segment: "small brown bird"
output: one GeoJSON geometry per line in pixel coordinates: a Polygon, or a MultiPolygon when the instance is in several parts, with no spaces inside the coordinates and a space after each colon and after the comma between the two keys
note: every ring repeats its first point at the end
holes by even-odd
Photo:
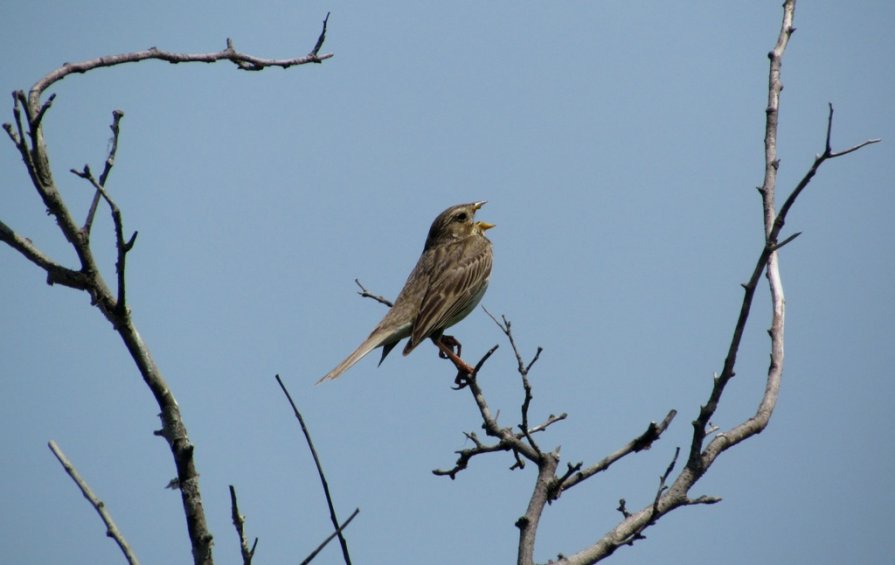
{"type": "Polygon", "coordinates": [[[421,256],[392,307],[364,342],[342,362],[318,381],[318,383],[337,378],[375,348],[383,347],[380,364],[401,339],[411,337],[402,352],[406,356],[426,338],[440,340],[444,330],[465,318],[477,305],[487,289],[492,265],[492,247],[484,232],[495,225],[474,220],[474,215],[487,201],[479,201],[450,207],[437,216],[431,226],[421,256]]]}

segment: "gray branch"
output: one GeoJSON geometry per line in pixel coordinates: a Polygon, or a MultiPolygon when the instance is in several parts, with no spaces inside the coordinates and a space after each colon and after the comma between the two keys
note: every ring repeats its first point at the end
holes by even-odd
{"type": "Polygon", "coordinates": [[[112,123],[113,141],[99,178],[94,177],[88,165],[74,173],[88,181],[95,190],[94,198],[83,227],[78,225],[58,188],[51,169],[42,126],[55,99],[53,94],[44,102],[40,100],[48,88],[71,74],[85,73],[95,69],[154,59],[174,63],[232,61],[239,69],[255,71],[270,67],[287,68],[308,63],[320,63],[333,54],[318,54],[325,36],[326,20],[324,27],[310,55],[289,59],[264,59],[238,52],[229,39],[225,49],[216,53],[194,54],[175,53],[152,48],[142,51],[101,57],[77,63],[66,64],[44,76],[33,85],[27,95],[22,91],[13,92],[13,123],[3,124],[3,128],[20,154],[34,189],[76,254],[78,267],[67,267],[53,261],[27,238],[0,220],[0,240],[47,273],[48,284],[59,284],[87,292],[91,300],[120,336],[160,408],[161,430],[154,433],[167,441],[174,460],[177,476],[172,482],[180,491],[195,564],[212,564],[212,535],[207,526],[199,485],[199,476],[193,456],[194,447],[190,441],[178,403],[135,326],[126,302],[125,271],[127,253],[133,248],[136,232],[126,239],[121,211],[109,194],[106,184],[114,165],[118,145],[119,125],[123,113],[115,110],[112,123]],[[117,293],[109,288],[95,258],[90,243],[90,231],[100,200],[109,206],[115,230],[117,254],[116,270],[117,293]]]}
{"type": "Polygon", "coordinates": [[[51,440],[48,444],[50,449],[61,464],[66,472],[76,484],[84,496],[94,508],[106,526],[107,530],[107,536],[113,539],[119,547],[130,565],[139,565],[139,561],[113,520],[104,502],[98,498],[55,442],[51,440]]]}

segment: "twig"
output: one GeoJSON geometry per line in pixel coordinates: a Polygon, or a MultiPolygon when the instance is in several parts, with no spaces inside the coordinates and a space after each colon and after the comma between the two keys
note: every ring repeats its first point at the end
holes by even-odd
{"type": "MultiPolygon", "coordinates": [[[[327,12],[325,19],[323,20],[321,32],[314,47],[310,53],[310,55],[316,57],[318,54],[325,40],[327,28],[328,20],[331,12],[327,12]]],[[[313,62],[319,63],[321,62],[319,59],[313,62]]]]}
{"type": "Polygon", "coordinates": [[[81,172],[71,168],[70,172],[88,181],[96,190],[96,194],[101,195],[110,207],[116,238],[117,257],[116,262],[117,286],[117,298],[115,304],[115,308],[119,316],[128,317],[126,302],[126,255],[133,248],[138,232],[134,232],[128,241],[124,240],[122,215],[120,209],[105,190],[103,185],[93,176],[89,166],[85,165],[81,172]]]}
{"type": "MultiPolygon", "coordinates": [[[[104,166],[103,170],[98,180],[100,186],[105,187],[109,175],[114,165],[117,152],[120,129],[119,125],[124,113],[118,109],[113,112],[113,121],[110,127],[113,133],[110,143],[110,148],[104,166]]],[[[95,215],[101,197],[101,193],[98,189],[94,194],[82,231],[88,238],[90,233],[95,215]]]]}
{"type": "Polygon", "coordinates": [[[233,485],[229,485],[230,496],[231,500],[231,517],[239,538],[241,553],[244,565],[251,565],[254,553],[258,543],[258,538],[256,537],[250,550],[244,529],[245,517],[239,513],[235,488],[233,485]]]}
{"type": "Polygon", "coordinates": [[[336,531],[332,533],[310,554],[302,561],[302,565],[306,565],[312,561],[333,538],[337,535],[341,536],[341,533],[358,514],[360,508],[356,508],[354,511],[343,524],[338,527],[336,531]]]}
{"type": "Polygon", "coordinates": [[[322,466],[320,459],[313,444],[309,431],[301,414],[279,375],[275,377],[281,389],[288,400],[299,423],[316,466],[326,499],[332,523],[340,542],[343,558],[346,565],[350,565],[351,561],[346,540],[343,536],[327,481],[322,466]]]}
{"type": "Polygon", "coordinates": [[[51,440],[48,444],[50,449],[62,465],[64,469],[80,489],[83,495],[91,504],[97,512],[107,528],[106,535],[114,540],[121,550],[130,565],[138,565],[139,561],[113,520],[105,505],[94,493],[55,442],[51,440]]]}
{"type": "Polygon", "coordinates": [[[382,296],[373,294],[368,291],[360,281],[356,277],[355,281],[356,285],[361,289],[358,293],[361,297],[370,298],[380,303],[385,305],[390,308],[394,305],[392,302],[382,296]]]}
{"type": "Polygon", "coordinates": [[[651,422],[644,433],[630,441],[625,445],[596,463],[557,481],[553,494],[553,499],[557,498],[565,491],[597,474],[606,470],[613,464],[629,454],[649,449],[653,443],[661,437],[677,414],[677,410],[671,409],[660,423],[651,422]]]}
{"type": "Polygon", "coordinates": [[[507,338],[513,351],[517,364],[517,371],[521,378],[523,387],[524,395],[523,401],[520,408],[521,416],[521,423],[519,427],[523,434],[534,451],[540,456],[541,450],[529,432],[529,411],[531,402],[533,398],[532,389],[528,376],[531,368],[538,360],[544,348],[539,346],[529,363],[525,365],[512,333],[510,321],[503,314],[499,322],[486,308],[482,308],[501,330],[507,338]]]}

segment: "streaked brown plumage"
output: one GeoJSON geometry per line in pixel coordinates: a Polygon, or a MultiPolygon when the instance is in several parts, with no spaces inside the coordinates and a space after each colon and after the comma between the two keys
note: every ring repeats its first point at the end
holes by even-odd
{"type": "Polygon", "coordinates": [[[317,382],[335,379],[375,348],[383,347],[380,364],[401,339],[410,337],[402,353],[407,355],[426,338],[439,339],[445,330],[467,316],[479,302],[487,289],[492,265],[491,243],[483,233],[494,226],[490,223],[473,221],[476,212],[486,201],[455,205],[445,210],[433,221],[422,253],[393,306],[368,337],[356,350],[317,382]]]}

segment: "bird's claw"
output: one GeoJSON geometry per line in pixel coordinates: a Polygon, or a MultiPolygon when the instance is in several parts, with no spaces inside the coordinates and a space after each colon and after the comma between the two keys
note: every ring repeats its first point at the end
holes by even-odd
{"type": "Polygon", "coordinates": [[[472,372],[468,373],[461,369],[458,369],[457,377],[456,375],[454,382],[456,386],[450,387],[454,390],[461,390],[469,386],[470,382],[474,377],[472,372]]]}
{"type": "Polygon", "coordinates": [[[449,359],[458,370],[454,383],[456,386],[451,388],[459,390],[468,386],[470,379],[474,377],[475,370],[462,360],[459,353],[463,350],[460,342],[451,336],[441,336],[437,341],[434,337],[433,339],[439,350],[439,357],[443,359],[449,359]]]}

